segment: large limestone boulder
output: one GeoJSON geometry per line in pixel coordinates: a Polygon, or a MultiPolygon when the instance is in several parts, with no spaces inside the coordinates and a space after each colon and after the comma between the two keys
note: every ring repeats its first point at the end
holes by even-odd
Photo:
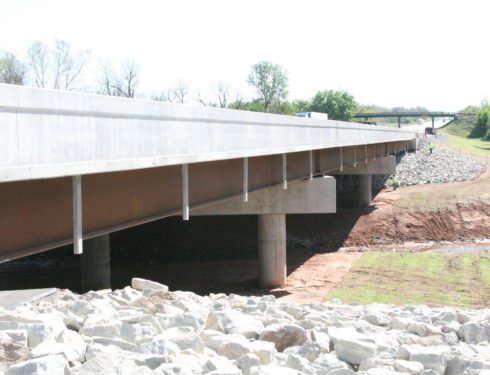
{"type": "Polygon", "coordinates": [[[313,362],[313,366],[325,371],[328,373],[334,370],[339,369],[348,369],[351,367],[347,363],[338,359],[335,353],[326,353],[319,357],[313,362]]]}
{"type": "Polygon", "coordinates": [[[223,356],[216,356],[208,359],[204,365],[202,369],[204,373],[211,375],[227,374],[228,375],[242,375],[242,371],[237,367],[227,358],[223,356]]]}
{"type": "Polygon", "coordinates": [[[71,372],[67,360],[61,355],[50,355],[41,357],[18,363],[8,368],[6,375],[45,375],[69,375],[71,372]]]}
{"type": "Polygon", "coordinates": [[[249,375],[250,373],[251,368],[260,366],[260,360],[257,355],[256,355],[252,353],[247,353],[235,359],[233,362],[239,369],[241,369],[243,374],[245,375],[249,375]]]}
{"type": "Polygon", "coordinates": [[[358,365],[362,362],[367,359],[375,356],[377,352],[377,346],[373,343],[368,342],[359,340],[349,339],[339,339],[335,344],[334,349],[337,354],[338,358],[349,363],[353,365],[358,365]]]}
{"type": "Polygon", "coordinates": [[[206,340],[206,345],[217,353],[226,357],[229,359],[235,359],[251,352],[248,340],[244,336],[236,334],[224,334],[222,335],[209,337],[207,341],[206,340]]]}
{"type": "Polygon", "coordinates": [[[260,336],[260,340],[269,341],[274,343],[278,351],[281,352],[288,347],[293,346],[301,345],[306,342],[307,338],[307,331],[298,325],[290,324],[281,325],[277,324],[273,324],[266,327],[260,336]]]}
{"type": "Polygon", "coordinates": [[[27,346],[27,330],[25,329],[16,329],[12,330],[6,330],[0,331],[0,342],[3,344],[16,344],[22,346],[27,346]]]}
{"type": "Polygon", "coordinates": [[[222,331],[223,333],[240,334],[251,339],[256,339],[264,329],[262,322],[252,316],[244,314],[238,311],[230,310],[225,311],[210,311],[204,328],[222,331]]]}
{"type": "Polygon", "coordinates": [[[121,338],[121,328],[123,323],[121,321],[113,319],[103,319],[93,323],[89,322],[85,323],[81,329],[79,330],[79,334],[83,336],[92,337],[121,338]]]}
{"type": "Polygon", "coordinates": [[[399,360],[395,360],[393,366],[394,367],[396,371],[403,372],[413,375],[416,375],[423,374],[424,368],[423,364],[419,362],[411,361],[399,360]]]}
{"type": "Polygon", "coordinates": [[[448,361],[447,361],[450,351],[449,347],[443,346],[424,347],[419,345],[415,345],[411,346],[407,346],[405,349],[409,352],[409,360],[422,363],[425,369],[432,370],[438,375],[442,375],[445,373],[448,361]]]}
{"type": "Polygon", "coordinates": [[[490,342],[490,322],[468,322],[463,324],[460,328],[459,332],[459,336],[464,339],[464,341],[470,344],[477,344],[486,341],[490,342]]]}
{"type": "Polygon", "coordinates": [[[456,375],[470,373],[481,373],[480,369],[481,370],[490,370],[490,356],[487,361],[479,360],[474,358],[470,358],[456,355],[451,358],[448,362],[446,371],[445,375],[456,375]]]}
{"type": "Polygon", "coordinates": [[[163,292],[168,292],[168,286],[152,281],[140,278],[133,278],[131,282],[131,284],[132,288],[138,290],[142,291],[147,289],[160,290],[165,291],[163,292]]]}

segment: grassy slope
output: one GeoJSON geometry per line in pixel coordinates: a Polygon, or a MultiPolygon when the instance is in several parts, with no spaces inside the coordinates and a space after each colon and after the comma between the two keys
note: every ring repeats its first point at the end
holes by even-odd
{"type": "Polygon", "coordinates": [[[454,121],[442,129],[441,130],[442,132],[453,135],[461,137],[468,137],[473,129],[476,125],[476,116],[464,116],[454,121]]]}
{"type": "Polygon", "coordinates": [[[404,192],[394,204],[399,209],[403,211],[407,210],[411,212],[415,211],[422,212],[436,212],[440,211],[451,210],[459,206],[482,205],[490,205],[490,179],[486,173],[484,176],[472,182],[461,182],[446,184],[440,184],[420,185],[404,187],[404,192]]]}
{"type": "Polygon", "coordinates": [[[475,126],[476,124],[476,116],[469,116],[456,120],[444,128],[439,131],[449,135],[447,142],[450,146],[456,147],[481,154],[490,153],[490,141],[483,141],[482,139],[474,138],[467,138],[475,126]]]}
{"type": "Polygon", "coordinates": [[[447,142],[448,145],[459,148],[474,152],[482,155],[486,154],[490,154],[490,141],[485,141],[481,139],[475,138],[465,138],[453,135],[449,135],[447,142]]]}
{"type": "Polygon", "coordinates": [[[444,305],[478,308],[488,307],[490,299],[490,253],[379,253],[373,252],[364,254],[355,265],[349,274],[344,277],[342,284],[329,292],[325,299],[339,298],[345,302],[356,302],[364,304],[375,302],[394,304],[421,304],[444,305]]]}

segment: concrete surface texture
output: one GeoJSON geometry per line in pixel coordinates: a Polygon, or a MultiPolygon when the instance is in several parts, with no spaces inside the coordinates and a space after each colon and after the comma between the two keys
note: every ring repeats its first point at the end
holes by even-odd
{"type": "Polygon", "coordinates": [[[286,254],[286,215],[276,214],[278,215],[258,215],[258,237],[259,283],[260,287],[269,288],[277,287],[285,284],[287,275],[286,254]]]}
{"type": "Polygon", "coordinates": [[[109,234],[105,234],[85,241],[84,246],[84,251],[81,257],[81,285],[84,292],[91,290],[97,290],[111,288],[111,274],[110,251],[110,238],[109,234]]]}
{"type": "Polygon", "coordinates": [[[360,176],[359,174],[358,196],[358,202],[359,206],[364,207],[362,206],[367,206],[370,204],[372,197],[372,175],[370,174],[361,174],[360,176]]]}
{"type": "Polygon", "coordinates": [[[232,198],[204,207],[197,209],[191,211],[191,216],[216,215],[290,214],[336,213],[336,186],[334,177],[328,176],[321,178],[315,178],[312,180],[300,180],[289,182],[287,189],[283,189],[283,185],[277,185],[259,190],[249,193],[249,197],[248,202],[244,202],[242,196],[232,198]]]}
{"type": "Polygon", "coordinates": [[[0,84],[0,120],[2,127],[0,142],[0,182],[58,177],[82,174],[100,173],[190,163],[293,152],[363,144],[400,141],[407,141],[416,137],[414,132],[401,129],[328,120],[175,104],[33,88],[0,84]]]}

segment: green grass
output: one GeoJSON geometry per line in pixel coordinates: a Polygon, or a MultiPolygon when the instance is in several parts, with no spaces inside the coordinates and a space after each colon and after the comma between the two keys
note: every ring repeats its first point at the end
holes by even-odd
{"type": "Polygon", "coordinates": [[[452,135],[448,135],[448,138],[446,142],[449,146],[460,148],[469,151],[483,155],[487,154],[490,155],[490,141],[485,141],[481,139],[475,138],[464,138],[452,135]]]}
{"type": "Polygon", "coordinates": [[[441,129],[441,132],[465,138],[468,137],[476,125],[476,116],[465,116],[452,122],[448,125],[441,129]]]}
{"type": "Polygon", "coordinates": [[[445,305],[476,308],[490,307],[490,254],[486,253],[384,253],[370,252],[364,254],[345,277],[340,285],[329,292],[325,299],[338,298],[345,302],[354,302],[366,304],[375,302],[393,304],[416,304],[445,305]]]}

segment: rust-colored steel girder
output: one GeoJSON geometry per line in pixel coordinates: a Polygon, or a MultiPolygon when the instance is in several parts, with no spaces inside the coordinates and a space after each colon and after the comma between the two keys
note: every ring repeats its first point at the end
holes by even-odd
{"type": "MultiPolygon", "coordinates": [[[[90,238],[180,213],[182,209],[182,184],[181,165],[109,173],[82,175],[83,238],[90,238]]],[[[0,183],[0,262],[6,261],[68,244],[73,242],[72,178],[60,178],[0,183]]],[[[190,164],[188,168],[189,180],[189,208],[201,206],[243,193],[243,159],[226,160],[190,164]]],[[[313,151],[313,168],[316,175],[341,168],[341,164],[350,165],[363,160],[382,156],[404,147],[405,141],[373,145],[326,149],[313,151]]],[[[251,191],[283,182],[282,154],[248,158],[248,188],[251,191]]],[[[287,181],[308,177],[310,173],[310,152],[287,153],[287,181]]]]}

